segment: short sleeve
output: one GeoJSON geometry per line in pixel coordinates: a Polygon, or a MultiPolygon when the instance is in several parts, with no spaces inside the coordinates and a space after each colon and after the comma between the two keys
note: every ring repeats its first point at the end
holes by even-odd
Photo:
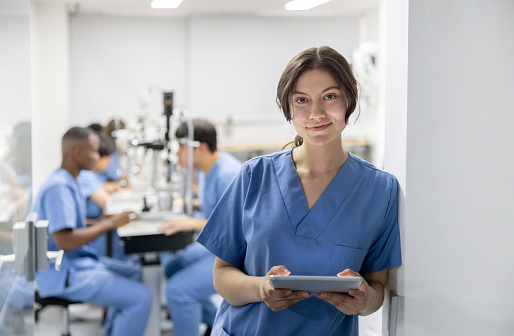
{"type": "Polygon", "coordinates": [[[103,186],[100,180],[94,172],[86,170],[82,170],[77,178],[77,182],[78,182],[85,197],[88,198],[93,194],[98,191],[103,189],[103,186]]]}
{"type": "Polygon", "coordinates": [[[401,256],[400,237],[398,223],[398,184],[394,176],[389,175],[389,199],[387,208],[383,222],[366,256],[360,272],[371,273],[401,265],[401,256]]]}
{"type": "Polygon", "coordinates": [[[78,215],[73,192],[66,185],[56,185],[46,190],[43,200],[42,201],[42,206],[46,214],[46,218],[49,222],[49,227],[48,229],[50,234],[68,228],[72,229],[76,228],[77,219],[78,215]]]}
{"type": "Polygon", "coordinates": [[[196,240],[221,259],[237,267],[243,267],[246,250],[246,242],[244,234],[243,221],[244,208],[246,195],[250,179],[250,175],[246,165],[235,177],[230,184],[214,209],[207,222],[204,228],[196,240]]]}

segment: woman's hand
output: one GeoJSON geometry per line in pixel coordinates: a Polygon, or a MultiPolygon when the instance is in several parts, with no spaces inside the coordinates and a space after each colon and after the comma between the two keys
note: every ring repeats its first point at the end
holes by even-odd
{"type": "MultiPolygon", "coordinates": [[[[335,293],[327,292],[318,293],[317,297],[331,304],[335,307],[340,311],[347,315],[353,315],[358,314],[365,309],[369,294],[369,290],[370,288],[367,282],[364,279],[363,281],[358,289],[351,289],[347,295],[335,293]]],[[[347,268],[346,270],[337,274],[339,277],[350,276],[360,276],[359,274],[347,268]]]]}
{"type": "Polygon", "coordinates": [[[306,291],[292,291],[288,289],[275,289],[270,279],[270,275],[277,275],[286,276],[290,274],[290,271],[286,267],[281,265],[272,267],[265,277],[262,278],[260,286],[260,290],[262,301],[264,301],[268,307],[274,311],[281,311],[299,302],[310,297],[310,293],[306,291]]]}

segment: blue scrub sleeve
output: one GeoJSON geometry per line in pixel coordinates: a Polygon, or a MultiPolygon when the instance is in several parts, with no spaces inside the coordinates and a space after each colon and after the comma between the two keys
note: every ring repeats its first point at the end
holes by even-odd
{"type": "Polygon", "coordinates": [[[47,217],[45,218],[49,220],[49,234],[65,229],[69,228],[73,229],[76,228],[76,223],[78,214],[77,212],[74,194],[67,186],[61,184],[53,186],[46,191],[43,199],[42,200],[42,205],[47,217]]]}
{"type": "Polygon", "coordinates": [[[247,244],[245,240],[243,224],[243,218],[245,202],[247,192],[251,174],[246,164],[232,181],[214,209],[207,222],[204,228],[196,240],[219,258],[239,268],[243,268],[247,244]]]}
{"type": "Polygon", "coordinates": [[[82,171],[77,178],[77,181],[80,185],[83,193],[86,198],[88,198],[93,194],[98,191],[103,189],[101,182],[95,173],[91,171],[82,171]]]}
{"type": "Polygon", "coordinates": [[[379,231],[372,244],[363,262],[361,272],[367,273],[371,273],[401,265],[401,257],[400,238],[398,224],[398,184],[396,178],[390,174],[389,188],[390,192],[388,204],[384,219],[379,231]]]}

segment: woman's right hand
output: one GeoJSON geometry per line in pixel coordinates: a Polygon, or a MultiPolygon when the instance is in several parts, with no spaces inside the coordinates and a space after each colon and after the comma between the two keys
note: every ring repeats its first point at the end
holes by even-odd
{"type": "Polygon", "coordinates": [[[275,289],[270,279],[271,275],[289,276],[290,272],[285,266],[281,265],[272,267],[265,277],[262,278],[260,291],[262,300],[265,302],[268,307],[274,311],[281,311],[311,296],[309,292],[305,291],[292,291],[288,289],[275,289]]]}

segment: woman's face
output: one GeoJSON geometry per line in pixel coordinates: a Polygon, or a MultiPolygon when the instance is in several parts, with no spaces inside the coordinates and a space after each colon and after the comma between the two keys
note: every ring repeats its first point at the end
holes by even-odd
{"type": "Polygon", "coordinates": [[[345,117],[347,109],[347,101],[337,82],[333,78],[329,72],[319,69],[307,70],[298,77],[294,88],[292,100],[292,119],[293,125],[298,134],[308,143],[315,146],[323,146],[335,140],[340,142],[342,132],[346,126],[345,117]]]}

